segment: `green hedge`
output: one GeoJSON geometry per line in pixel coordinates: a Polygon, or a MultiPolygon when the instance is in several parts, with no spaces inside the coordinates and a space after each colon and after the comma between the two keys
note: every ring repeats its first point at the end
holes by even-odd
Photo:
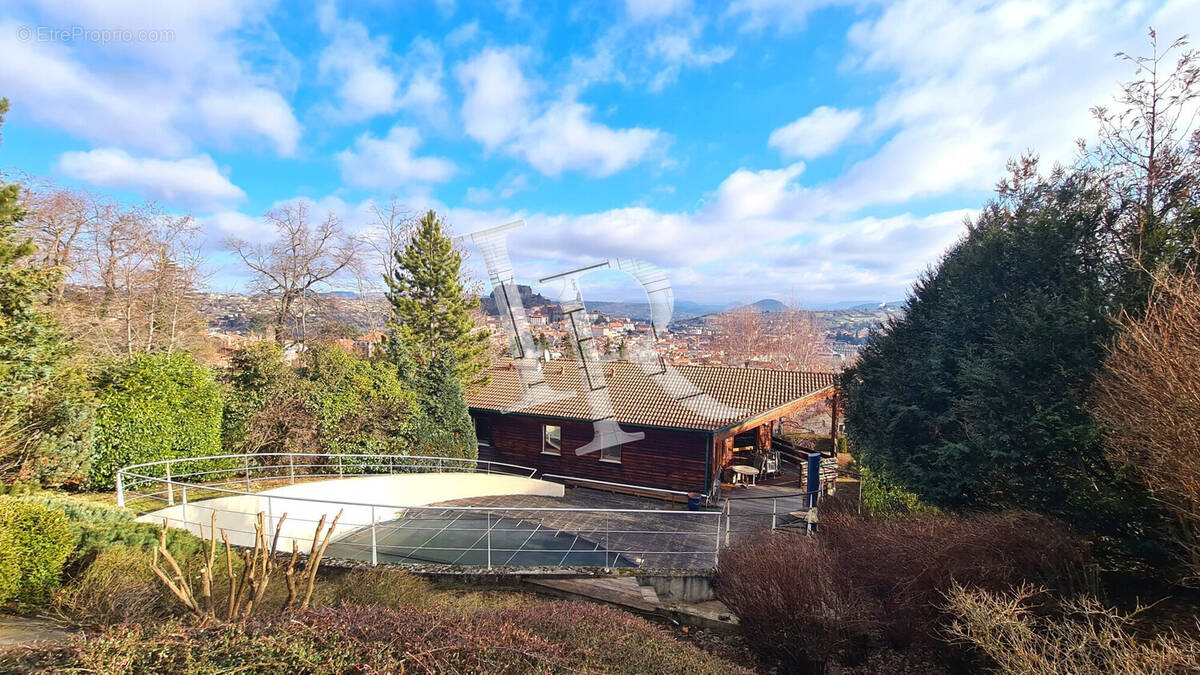
{"type": "Polygon", "coordinates": [[[0,605],[15,606],[20,609],[28,609],[43,604],[58,586],[64,564],[74,548],[77,534],[65,513],[46,506],[11,497],[0,497],[0,605]]]}
{"type": "MultiPolygon", "coordinates": [[[[10,498],[24,503],[53,509],[64,514],[77,530],[73,542],[74,553],[68,563],[68,567],[75,570],[88,563],[97,553],[115,545],[124,545],[129,547],[149,550],[158,543],[160,525],[152,523],[135,522],[136,514],[130,509],[51,492],[38,492],[10,498]]],[[[182,559],[202,551],[202,540],[184,530],[173,528],[167,531],[167,548],[182,559]]]]}
{"type": "Polygon", "coordinates": [[[92,489],[112,489],[116,471],[126,465],[175,458],[220,454],[223,403],[220,387],[209,369],[199,364],[188,354],[179,353],[174,355],[146,354],[108,364],[99,378],[96,434],[89,483],[92,489]]]}

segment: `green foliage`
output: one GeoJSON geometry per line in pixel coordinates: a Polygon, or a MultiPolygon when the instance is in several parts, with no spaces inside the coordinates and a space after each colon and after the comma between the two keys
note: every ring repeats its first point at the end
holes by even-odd
{"type": "Polygon", "coordinates": [[[0,605],[14,605],[22,610],[34,608],[44,603],[58,586],[64,564],[74,547],[77,536],[65,514],[52,508],[10,497],[0,497],[0,605]]]}
{"type": "Polygon", "coordinates": [[[416,391],[418,414],[414,416],[412,432],[413,454],[425,456],[440,456],[475,459],[478,454],[478,445],[462,386],[457,374],[457,366],[453,352],[449,349],[440,349],[430,364],[417,375],[413,384],[416,391]]]}
{"type": "Polygon", "coordinates": [[[393,278],[386,279],[390,290],[388,296],[394,311],[394,324],[406,331],[413,357],[417,363],[427,364],[433,361],[441,348],[453,350],[458,375],[465,387],[484,381],[481,374],[487,365],[488,336],[486,331],[477,329],[470,313],[478,304],[478,298],[466,292],[460,279],[462,257],[444,231],[442,222],[432,210],[421,219],[417,230],[404,250],[394,252],[397,265],[393,278]]]}
{"type": "Polygon", "coordinates": [[[413,394],[401,380],[396,369],[385,361],[364,359],[336,346],[319,346],[307,351],[302,375],[312,383],[311,398],[316,417],[322,451],[330,453],[353,454],[383,453],[398,454],[404,451],[410,419],[415,403],[413,394]]]}
{"type": "MultiPolygon", "coordinates": [[[[99,553],[115,545],[120,545],[148,551],[158,542],[160,529],[157,524],[135,522],[136,515],[132,510],[94,501],[88,501],[81,496],[69,495],[47,491],[11,497],[20,502],[53,509],[64,514],[73,525],[77,534],[68,567],[77,568],[87,564],[99,553]]],[[[169,529],[167,535],[168,549],[182,558],[198,553],[202,547],[200,539],[183,530],[169,529]]]]}
{"type": "Polygon", "coordinates": [[[344,454],[398,454],[406,451],[415,401],[413,393],[390,361],[365,359],[333,344],[315,345],[305,352],[302,365],[295,369],[284,365],[282,350],[275,344],[262,343],[241,349],[234,358],[226,378],[229,389],[223,440],[229,452],[314,452],[344,454]]]}
{"type": "Polygon", "coordinates": [[[157,353],[136,355],[132,359],[110,362],[103,370],[96,385],[98,394],[97,431],[91,466],[90,485],[97,490],[113,487],[116,470],[131,464],[183,457],[196,457],[219,454],[221,450],[222,400],[221,391],[210,370],[200,365],[188,354],[178,353],[169,355],[157,353]]]}
{"type": "MultiPolygon", "coordinates": [[[[90,404],[77,376],[65,365],[70,346],[53,320],[43,309],[40,300],[58,282],[60,271],[26,264],[36,248],[31,239],[19,238],[17,227],[24,215],[19,199],[19,186],[0,184],[0,481],[36,480],[45,484],[62,484],[79,479],[84,471],[91,440],[92,417],[90,404]]],[[[7,108],[7,100],[0,98],[0,123],[7,108]]]]}
{"type": "Polygon", "coordinates": [[[283,348],[273,341],[262,341],[244,346],[237,350],[231,359],[229,368],[224,378],[228,387],[225,399],[225,407],[222,424],[222,442],[228,453],[241,452],[251,421],[267,401],[285,392],[293,391],[296,378],[294,372],[285,364],[283,348]]]}
{"type": "Polygon", "coordinates": [[[872,516],[889,517],[936,510],[921,503],[917,495],[906,490],[895,482],[877,472],[862,466],[859,471],[862,507],[865,513],[872,516]]]}
{"type": "Polygon", "coordinates": [[[1110,296],[1104,282],[1114,276],[1101,237],[1112,216],[1102,191],[1083,173],[1025,183],[985,208],[963,239],[948,252],[937,269],[924,275],[914,286],[904,318],[894,319],[872,334],[856,365],[843,375],[847,430],[863,465],[881,472],[926,503],[941,507],[1025,508],[1058,517],[1110,544],[1137,546],[1155,519],[1141,490],[1107,462],[1098,427],[1086,405],[1087,391],[1112,333],[1110,296]]]}

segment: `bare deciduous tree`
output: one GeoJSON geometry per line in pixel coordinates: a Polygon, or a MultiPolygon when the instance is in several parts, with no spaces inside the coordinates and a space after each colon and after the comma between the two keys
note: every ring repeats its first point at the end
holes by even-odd
{"type": "Polygon", "coordinates": [[[269,244],[253,244],[234,238],[227,241],[227,245],[255,275],[252,287],[277,299],[274,320],[276,341],[285,345],[288,331],[295,324],[301,339],[305,337],[307,315],[321,302],[320,292],[328,288],[339,275],[350,270],[359,258],[358,243],[345,233],[337,217],[330,213],[316,225],[311,222],[309,205],[300,200],[269,211],[265,218],[275,231],[275,239],[269,244]]]}
{"type": "Polygon", "coordinates": [[[1115,460],[1133,468],[1154,497],[1176,517],[1176,541],[1185,552],[1193,583],[1200,582],[1200,368],[1200,281],[1194,264],[1180,273],[1160,275],[1143,316],[1122,318],[1122,332],[1113,347],[1096,382],[1095,411],[1103,425],[1115,460]]]}
{"type": "Polygon", "coordinates": [[[114,356],[153,351],[170,352],[180,348],[195,349],[203,344],[204,322],[195,309],[195,293],[202,280],[197,227],[191,217],[168,214],[151,204],[127,207],[85,191],[63,189],[46,182],[26,181],[24,198],[28,213],[24,227],[38,245],[42,264],[63,270],[63,281],[48,300],[68,331],[90,348],[114,356]]]}
{"type": "Polygon", "coordinates": [[[774,361],[782,370],[805,371],[821,370],[825,365],[822,361],[822,334],[816,318],[813,312],[801,308],[798,302],[792,300],[773,322],[775,329],[771,331],[775,339],[774,361]]]}
{"type": "Polygon", "coordinates": [[[717,314],[714,318],[715,344],[723,353],[725,364],[743,366],[750,361],[764,354],[767,349],[767,340],[764,313],[754,306],[746,305],[717,314]]]}
{"type": "Polygon", "coordinates": [[[384,205],[372,201],[369,208],[373,221],[356,237],[367,255],[362,256],[355,266],[354,271],[360,297],[368,301],[367,310],[368,328],[373,331],[382,330],[390,309],[382,296],[377,303],[373,301],[376,294],[382,295],[386,288],[385,278],[393,278],[397,265],[395,252],[403,250],[410,240],[417,223],[416,214],[406,208],[397,197],[393,197],[384,205]]]}
{"type": "Polygon", "coordinates": [[[1196,128],[1200,96],[1200,55],[1188,48],[1186,37],[1178,38],[1161,51],[1153,28],[1149,32],[1151,52],[1149,56],[1115,55],[1135,66],[1135,79],[1124,84],[1112,107],[1098,106],[1091,110],[1098,124],[1098,144],[1092,148],[1079,141],[1083,165],[1101,172],[1115,202],[1125,207],[1126,217],[1117,221],[1116,243],[1124,254],[1153,273],[1160,262],[1170,262],[1176,255],[1191,259],[1187,248],[1193,244],[1193,233],[1180,231],[1172,224],[1190,221],[1177,216],[1195,206],[1195,195],[1200,177],[1200,129],[1196,128]]]}

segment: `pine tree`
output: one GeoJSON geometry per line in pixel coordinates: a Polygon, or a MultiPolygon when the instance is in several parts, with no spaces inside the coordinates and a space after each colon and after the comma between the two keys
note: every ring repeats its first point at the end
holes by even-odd
{"type": "MultiPolygon", "coordinates": [[[[64,372],[69,346],[53,319],[41,309],[41,299],[54,288],[59,276],[57,270],[30,265],[28,259],[36,249],[31,239],[19,237],[18,226],[24,215],[19,199],[19,186],[0,184],[0,478],[20,480],[36,479],[48,484],[59,483],[78,477],[90,446],[91,436],[91,413],[87,402],[74,397],[81,385],[76,373],[64,372]]],[[[0,99],[0,124],[8,107],[7,99],[0,99]]]]}
{"type": "Polygon", "coordinates": [[[453,351],[448,348],[442,348],[437,351],[429,365],[419,373],[415,383],[418,412],[413,423],[414,446],[417,455],[468,458],[477,458],[478,447],[473,424],[458,375],[458,368],[453,351]]]}
{"type": "Polygon", "coordinates": [[[463,388],[486,381],[482,374],[488,363],[488,333],[476,327],[470,313],[479,300],[466,292],[460,279],[461,255],[454,247],[435,211],[429,211],[421,220],[411,240],[404,250],[394,252],[396,269],[392,277],[387,279],[389,290],[388,297],[394,312],[393,323],[404,329],[414,361],[427,366],[435,360],[440,349],[447,348],[453,352],[457,373],[463,388]]]}

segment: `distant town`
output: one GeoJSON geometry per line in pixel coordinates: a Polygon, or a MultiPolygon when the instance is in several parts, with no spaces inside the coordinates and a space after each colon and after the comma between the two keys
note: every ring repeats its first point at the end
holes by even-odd
{"type": "MultiPolygon", "coordinates": [[[[659,336],[657,349],[672,365],[737,365],[778,369],[797,369],[837,372],[854,362],[871,329],[904,312],[901,302],[856,305],[840,309],[794,310],[777,300],[764,300],[751,304],[697,314],[706,307],[681,302],[665,334],[659,336]],[[789,333],[787,324],[801,314],[805,322],[803,337],[809,344],[802,368],[791,367],[772,357],[771,352],[800,350],[771,350],[766,341],[789,333]],[[756,344],[752,335],[761,336],[764,342],[756,344]],[[747,320],[757,325],[748,328],[747,320]]],[[[388,309],[386,299],[380,294],[333,293],[310,304],[305,321],[309,338],[336,340],[345,347],[369,354],[385,334],[388,309]]],[[[231,350],[247,342],[271,337],[271,302],[269,296],[234,293],[203,293],[196,308],[207,323],[210,342],[220,352],[231,350]]],[[[628,345],[651,338],[650,305],[642,303],[587,301],[595,348],[606,357],[621,358],[628,345]]],[[[568,329],[559,305],[521,285],[521,293],[529,324],[544,359],[571,358],[568,329]]],[[[480,323],[489,329],[497,353],[508,353],[510,336],[504,329],[492,297],[482,297],[480,323]]]]}

